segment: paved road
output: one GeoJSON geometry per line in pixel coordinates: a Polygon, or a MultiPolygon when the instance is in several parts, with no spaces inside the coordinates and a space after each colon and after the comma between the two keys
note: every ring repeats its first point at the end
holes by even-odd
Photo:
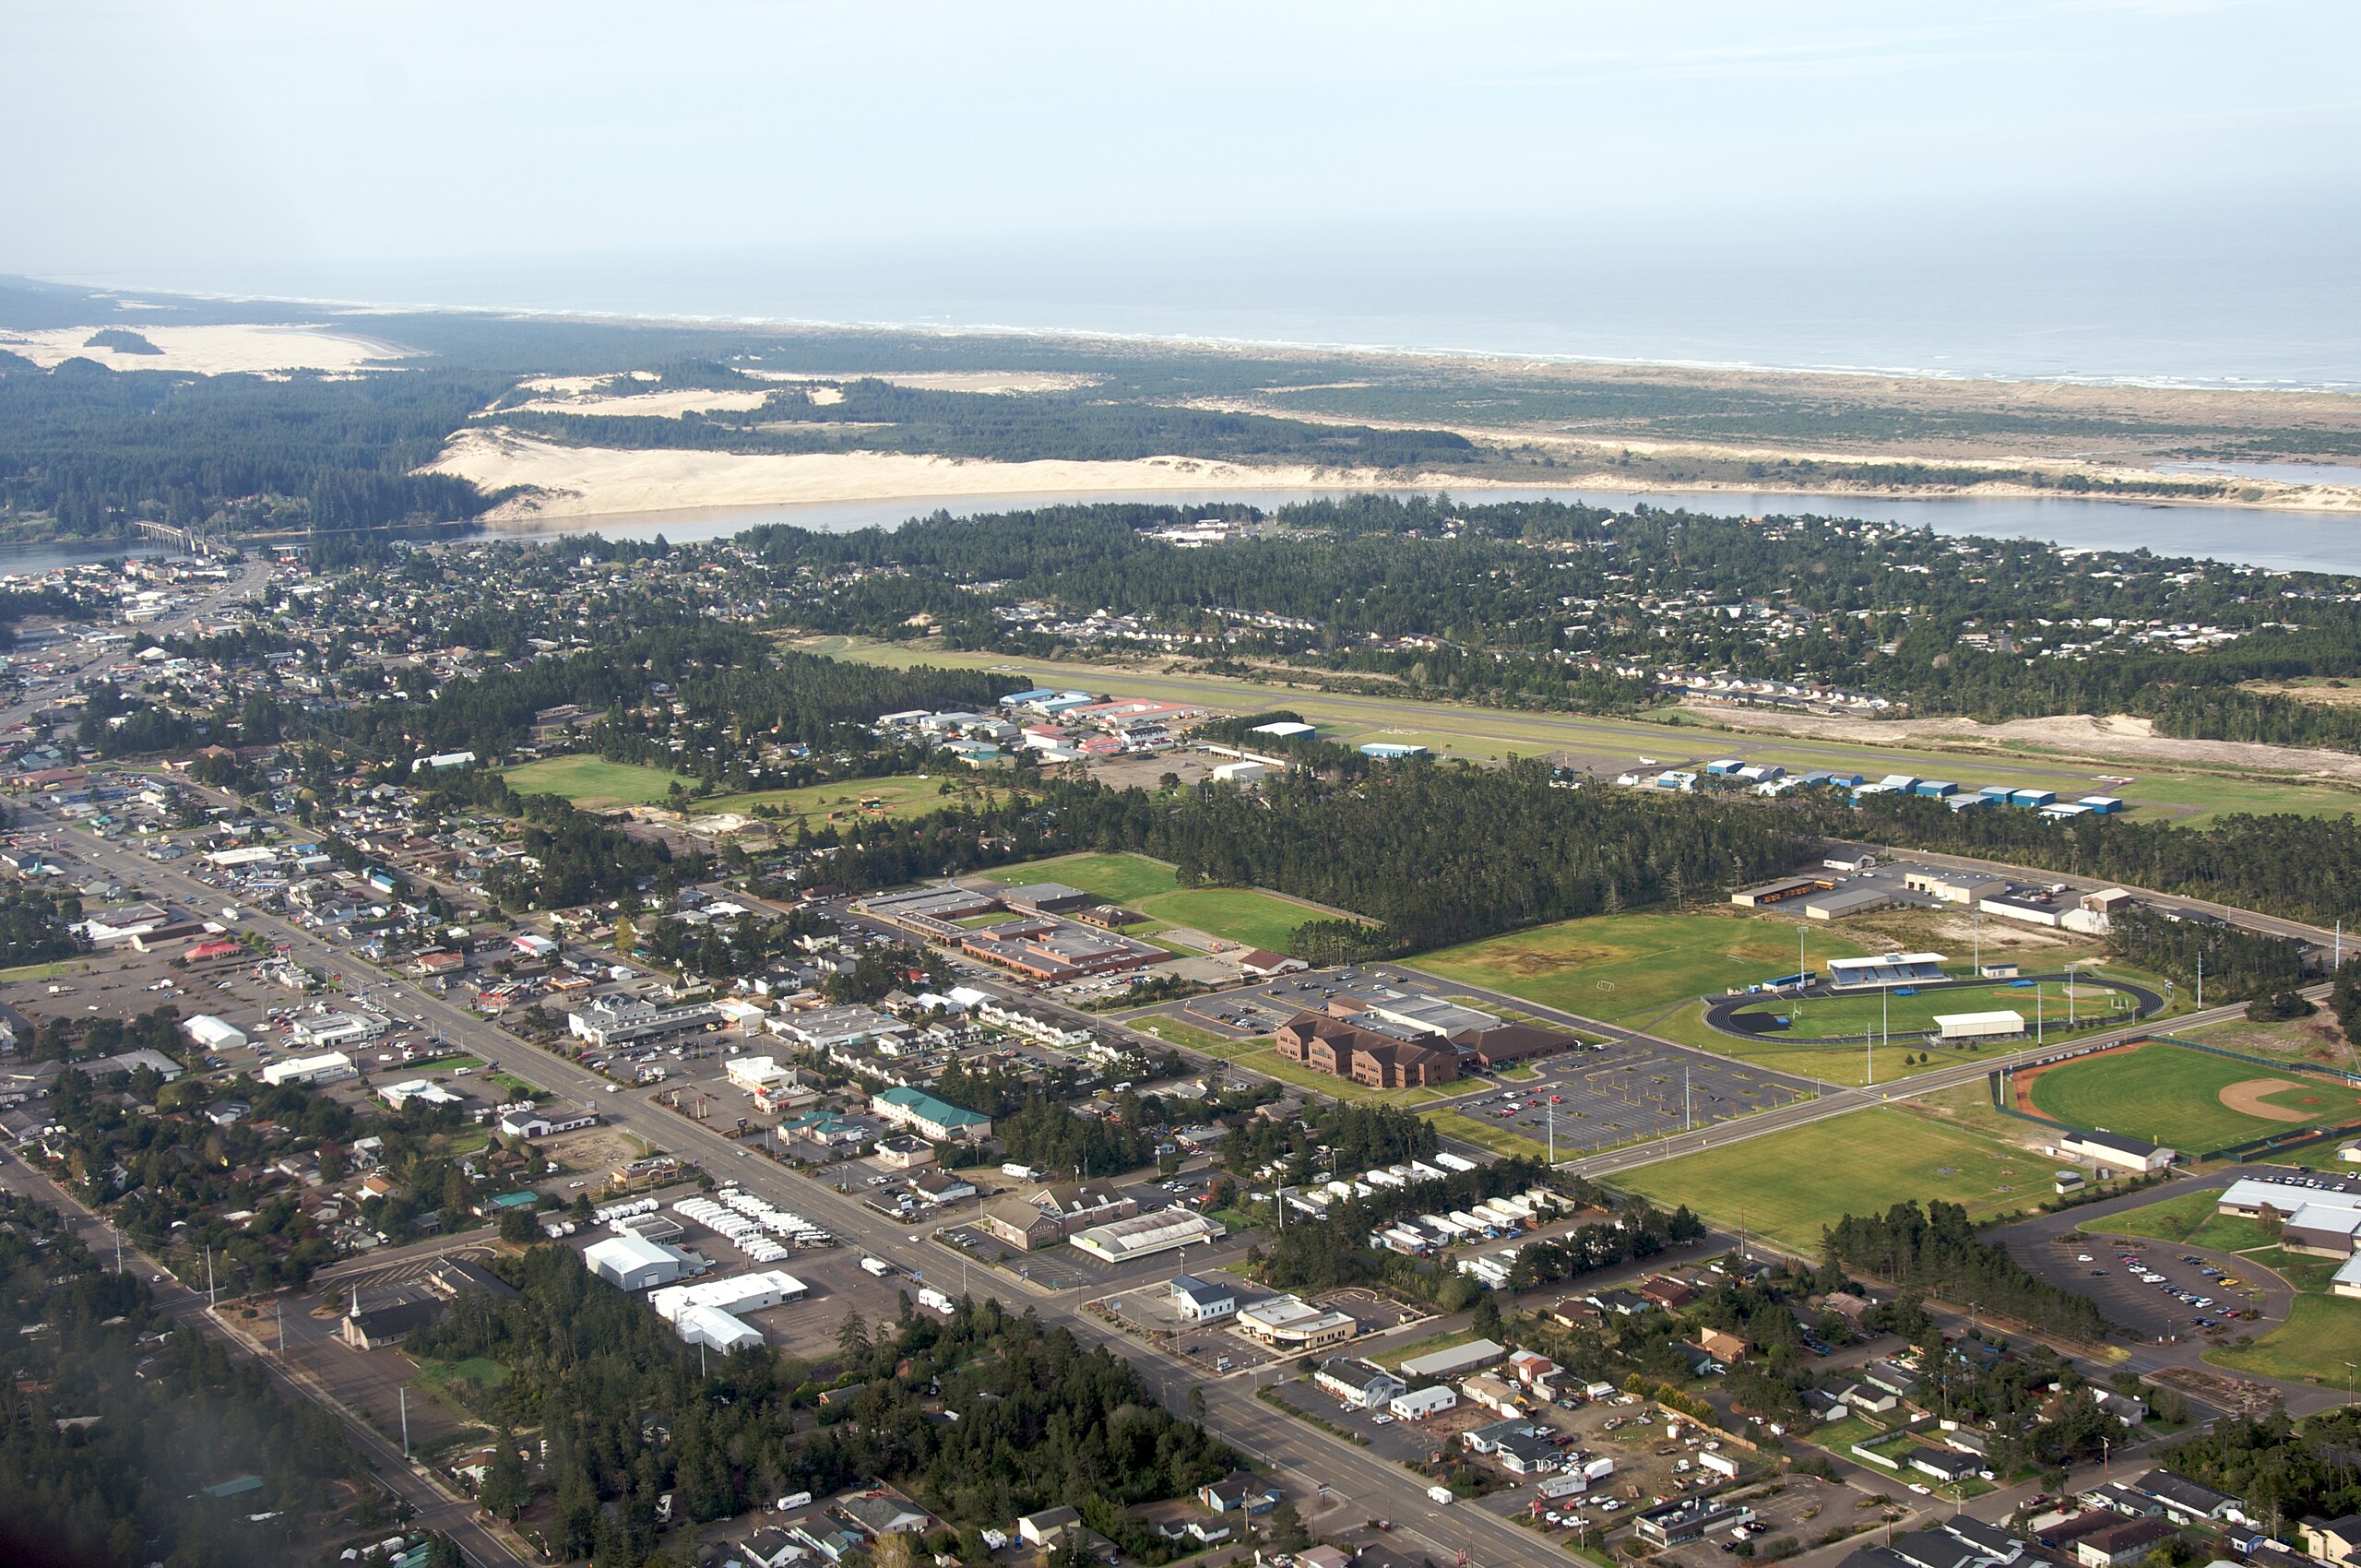
{"type": "Polygon", "coordinates": [[[0,1170],[0,1186],[58,1209],[94,1255],[107,1259],[120,1242],[125,1267],[163,1277],[149,1288],[158,1306],[188,1331],[208,1335],[221,1342],[233,1360],[247,1360],[261,1368],[281,1393],[317,1403],[337,1415],[377,1477],[416,1511],[409,1526],[445,1533],[477,1568],[522,1567],[533,1560],[514,1549],[481,1518],[472,1503],[455,1498],[403,1456],[399,1446],[339,1401],[310,1374],[279,1361],[208,1310],[203,1291],[186,1288],[100,1216],[18,1159],[0,1170]]]}

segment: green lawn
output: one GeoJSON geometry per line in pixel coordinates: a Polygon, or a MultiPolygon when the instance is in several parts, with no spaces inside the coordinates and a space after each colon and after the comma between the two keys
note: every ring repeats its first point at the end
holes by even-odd
{"type": "Polygon", "coordinates": [[[994,880],[1006,886],[1034,882],[1058,882],[1077,887],[1141,913],[1160,925],[1191,928],[1244,944],[1285,952],[1292,931],[1317,912],[1275,895],[1253,889],[1212,887],[1180,888],[1170,867],[1136,855],[1086,853],[1031,862],[995,873],[994,880]]]}
{"type": "Polygon", "coordinates": [[[936,774],[847,779],[800,788],[717,796],[688,803],[692,814],[731,813],[751,816],[765,806],[787,821],[805,815],[816,828],[833,818],[848,822],[863,818],[904,818],[925,815],[959,802],[966,781],[936,774]],[[953,786],[953,794],[943,791],[946,781],[953,786]]]}
{"type": "Polygon", "coordinates": [[[1303,907],[1266,893],[1250,889],[1196,888],[1158,895],[1144,900],[1140,911],[1169,925],[1192,928],[1236,942],[1285,954],[1295,928],[1318,915],[1303,907]]]}
{"type": "Polygon", "coordinates": [[[1916,992],[1912,995],[1857,993],[1804,1000],[1798,1008],[1793,998],[1768,1000],[1740,1012],[1790,1016],[1792,1028],[1785,1032],[1803,1039],[1884,1033],[1888,1038],[1922,1037],[1935,1033],[1937,1016],[2003,1010],[2021,1013],[2028,1037],[2036,1033],[2037,1014],[2063,1034],[2070,1016],[2086,1023],[2094,1019],[2127,1022],[2133,1004],[2129,996],[2094,984],[2077,982],[2070,1004],[2062,983],[2047,983],[2019,990],[2003,981],[1986,985],[1916,992]]]}
{"type": "Polygon", "coordinates": [[[505,770],[504,776],[512,788],[521,793],[543,793],[562,795],[577,806],[654,803],[665,801],[676,781],[683,788],[694,788],[695,779],[662,769],[610,761],[594,755],[577,754],[545,759],[505,770]]]}
{"type": "MultiPolygon", "coordinates": [[[[2300,1125],[2235,1111],[2222,1101],[2221,1091],[2233,1085],[2273,1076],[2269,1069],[2167,1044],[2153,1043],[2070,1063],[2044,1073],[2032,1083],[2031,1100],[2039,1111],[2075,1127],[2100,1128],[2147,1139],[2194,1154],[2300,1125]]],[[[2361,1093],[2321,1079],[2303,1077],[2300,1087],[2267,1094],[2264,1101],[2304,1112],[2308,1123],[2322,1124],[2361,1118],[2361,1093]]]]}
{"type": "Polygon", "coordinates": [[[1929,1049],[1915,1035],[1873,1048],[1865,1043],[1807,1044],[1787,1040],[1777,1035],[1746,1038],[1726,1035],[1705,1025],[1703,1002],[1692,1002],[1683,1008],[1648,1019],[1644,1015],[1633,1020],[1659,1038],[1742,1060],[1765,1071],[1782,1073],[1837,1086],[1860,1086],[1872,1081],[1870,1057],[1874,1055],[1874,1083],[1882,1087],[1939,1067],[1956,1064],[1963,1055],[1959,1048],[1929,1049]]]}
{"type": "Polygon", "coordinates": [[[1718,1222],[1767,1235],[1808,1256],[1818,1256],[1821,1229],[1847,1214],[1881,1213],[1894,1203],[1935,1199],[1960,1204],[1975,1218],[2030,1206],[2048,1195],[2049,1167],[2035,1156],[1961,1129],[1894,1110],[1875,1108],[1639,1168],[1612,1179],[1667,1207],[1679,1204],[1718,1222]]]}
{"type": "Polygon", "coordinates": [[[89,968],[87,963],[68,959],[32,964],[0,970],[0,983],[43,980],[83,972],[89,968]]]}
{"type": "MultiPolygon", "coordinates": [[[[1646,913],[1598,916],[1525,930],[1432,953],[1416,960],[1419,968],[1469,984],[1483,986],[1587,1016],[1611,1020],[1626,1019],[1691,998],[1796,972],[1798,928],[1767,919],[1716,913],[1646,913]]],[[[1860,956],[1860,949],[1841,938],[1814,931],[1807,934],[1807,963],[1817,968],[1832,956],[1860,956]]]]}
{"type": "Polygon", "coordinates": [[[1269,1037],[1230,1039],[1175,1019],[1168,1015],[1154,1015],[1132,1020],[1133,1027],[1184,1049],[1228,1060],[1269,1046],[1269,1037]]]}
{"type": "Polygon", "coordinates": [[[1003,867],[991,879],[1006,887],[1043,882],[1063,883],[1134,909],[1151,896],[1175,891],[1179,885],[1172,868],[1142,856],[1115,853],[1081,853],[1003,867]]]}
{"type": "Polygon", "coordinates": [[[2318,1376],[2332,1383],[2346,1362],[2361,1362],[2361,1300],[2318,1294],[2302,1294],[2294,1299],[2288,1321],[2245,1348],[2226,1348],[2207,1352],[2206,1360],[2236,1371],[2300,1382],[2318,1376]]]}
{"type": "Polygon", "coordinates": [[[2079,1223],[2078,1229],[2094,1236],[2128,1236],[2159,1240],[2177,1244],[2186,1242],[2192,1233],[2215,1216],[2219,1194],[2210,1190],[2183,1195],[2079,1223]]]}

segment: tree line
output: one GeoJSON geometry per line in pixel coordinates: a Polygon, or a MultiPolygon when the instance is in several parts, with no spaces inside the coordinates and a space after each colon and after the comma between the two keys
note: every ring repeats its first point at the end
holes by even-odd
{"type": "Polygon", "coordinates": [[[1857,1270],[1903,1288],[2023,1322],[2037,1330],[2095,1343],[2109,1326],[2094,1301],[2038,1278],[2015,1262],[2005,1247],[1980,1241],[1964,1206],[1937,1200],[1922,1208],[1915,1201],[1894,1205],[1882,1216],[1857,1217],[1847,1214],[1823,1231],[1823,1252],[1828,1265],[1857,1270]]]}

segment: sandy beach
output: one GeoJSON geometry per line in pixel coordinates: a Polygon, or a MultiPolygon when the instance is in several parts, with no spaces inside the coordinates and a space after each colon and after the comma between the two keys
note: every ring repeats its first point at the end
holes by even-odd
{"type": "Polygon", "coordinates": [[[97,326],[25,330],[0,329],[0,350],[17,354],[46,369],[79,356],[115,370],[157,370],[202,374],[284,373],[298,370],[356,373],[394,368],[375,362],[402,359],[415,352],[385,340],[323,327],[250,324],[177,326],[117,323],[110,329],[136,331],[161,352],[150,354],[85,346],[93,334],[108,329],[97,326]]]}

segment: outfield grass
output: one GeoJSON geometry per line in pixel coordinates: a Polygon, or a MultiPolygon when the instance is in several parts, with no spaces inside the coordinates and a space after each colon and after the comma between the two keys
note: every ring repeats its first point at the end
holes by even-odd
{"type": "Polygon", "coordinates": [[[2029,1206],[2047,1196],[2048,1169],[2037,1157],[1959,1128],[1894,1110],[1874,1108],[1639,1168],[1613,1179],[1666,1207],[1682,1204],[1716,1222],[1768,1236],[1807,1256],[1818,1257],[1822,1229],[1846,1215],[1880,1214],[1897,1202],[1938,1199],[1964,1206],[1974,1218],[2029,1206]]]}
{"type": "MultiPolygon", "coordinates": [[[[1596,916],[1525,930],[1429,954],[1416,960],[1418,967],[1465,983],[1483,986],[1587,1016],[1617,1020],[1797,971],[1797,927],[1717,911],[1684,914],[1663,912],[1596,916]]],[[[1816,968],[1833,956],[1860,956],[1860,949],[1841,938],[1817,932],[1809,933],[1808,962],[1816,968]]]]}
{"type": "Polygon", "coordinates": [[[1195,929],[1232,942],[1284,953],[1294,928],[1318,916],[1315,911],[1275,895],[1254,889],[1217,887],[1181,888],[1169,866],[1136,855],[1086,853],[1037,861],[996,872],[993,879],[1007,886],[1050,880],[1074,886],[1139,912],[1160,925],[1195,929]]]}
{"type": "MultiPolygon", "coordinates": [[[[2220,1091],[2231,1086],[2273,1076],[2270,1069],[2171,1045],[2153,1043],[2130,1051],[2110,1052],[2051,1068],[2032,1082],[2031,1099],[2039,1111],[2075,1127],[2106,1129],[2146,1139],[2195,1154],[2303,1124],[2248,1115],[2223,1103],[2220,1091]]],[[[2310,1123],[2322,1124],[2361,1118],[2361,1092],[2306,1075],[2298,1087],[2264,1096],[2266,1102],[2303,1111],[2310,1123]]]]}
{"type": "Polygon", "coordinates": [[[504,770],[504,778],[517,792],[557,794],[580,806],[594,804],[641,804],[665,802],[675,783],[685,789],[695,787],[696,779],[663,769],[611,761],[595,755],[576,754],[545,759],[504,770]]]}

